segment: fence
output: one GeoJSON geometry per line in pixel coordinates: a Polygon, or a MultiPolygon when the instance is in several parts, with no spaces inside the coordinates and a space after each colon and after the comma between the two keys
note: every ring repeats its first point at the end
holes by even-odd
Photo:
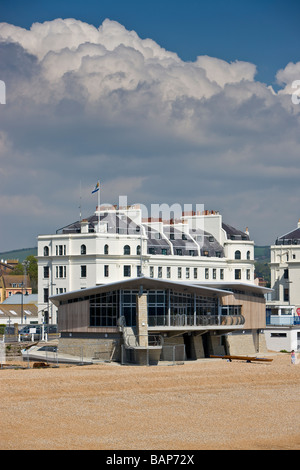
{"type": "Polygon", "coordinates": [[[0,335],[0,342],[6,343],[31,342],[36,342],[41,341],[43,340],[47,342],[52,340],[59,339],[60,335],[61,334],[55,333],[57,334],[44,334],[44,339],[41,334],[33,334],[29,335],[25,338],[20,335],[21,334],[15,335],[0,335]]]}

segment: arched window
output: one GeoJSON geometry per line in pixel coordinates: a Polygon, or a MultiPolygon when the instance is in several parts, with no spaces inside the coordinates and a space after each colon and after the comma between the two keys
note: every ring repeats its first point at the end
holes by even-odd
{"type": "Polygon", "coordinates": [[[49,256],[49,248],[50,247],[46,246],[44,248],[44,256],[49,256]]]}
{"type": "Polygon", "coordinates": [[[235,259],[237,259],[237,260],[241,259],[241,252],[238,250],[236,250],[235,253],[235,259]]]}
{"type": "Polygon", "coordinates": [[[130,246],[129,245],[125,245],[124,248],[124,255],[130,255],[130,246]]]}
{"type": "Polygon", "coordinates": [[[104,254],[107,255],[109,254],[109,246],[106,244],[104,247],[104,254]]]}
{"type": "Polygon", "coordinates": [[[82,244],[81,247],[81,255],[85,255],[86,253],[86,245],[82,244]]]}
{"type": "Polygon", "coordinates": [[[141,247],[142,246],[138,245],[136,250],[136,254],[139,255],[141,255],[141,247]]]}
{"type": "Polygon", "coordinates": [[[247,260],[250,260],[250,251],[247,251],[247,260]]]}

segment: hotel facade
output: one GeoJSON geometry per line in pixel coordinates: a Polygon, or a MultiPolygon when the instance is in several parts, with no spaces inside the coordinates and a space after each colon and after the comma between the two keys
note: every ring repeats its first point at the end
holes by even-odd
{"type": "Polygon", "coordinates": [[[300,350],[300,248],[300,219],[297,226],[288,232],[276,238],[275,244],[270,246],[270,259],[271,281],[272,293],[268,296],[266,309],[267,311],[267,328],[265,332],[268,349],[279,351],[284,350],[291,351],[292,349],[296,350],[300,350]]]}
{"type": "Polygon", "coordinates": [[[185,212],[176,220],[153,218],[142,219],[142,209],[137,205],[128,207],[98,207],[94,215],[61,228],[55,234],[38,236],[39,308],[40,322],[58,323],[62,338],[82,338],[91,334],[93,338],[110,337],[119,344],[126,343],[130,347],[128,335],[134,336],[135,344],[140,347],[142,342],[149,347],[149,333],[160,335],[165,343],[176,341],[185,344],[191,358],[203,357],[215,352],[229,352],[224,340],[225,335],[244,335],[244,344],[248,343],[251,352],[259,350],[262,337],[259,333],[265,328],[265,303],[264,294],[267,290],[256,285],[254,281],[254,243],[250,238],[248,230],[241,231],[222,222],[222,215],[215,211],[185,212]]]}

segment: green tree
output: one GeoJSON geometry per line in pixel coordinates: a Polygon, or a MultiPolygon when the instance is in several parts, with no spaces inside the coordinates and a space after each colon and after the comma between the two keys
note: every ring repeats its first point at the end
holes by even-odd
{"type": "Polygon", "coordinates": [[[270,287],[271,279],[270,268],[268,263],[265,263],[257,261],[256,263],[255,261],[255,273],[257,277],[261,277],[265,279],[267,282],[267,287],[270,287]]]}
{"type": "Polygon", "coordinates": [[[38,281],[38,268],[36,256],[30,255],[26,258],[25,262],[27,267],[27,274],[29,275],[31,283],[32,291],[33,293],[37,293],[38,281]]]}
{"type": "Polygon", "coordinates": [[[11,272],[10,274],[13,275],[23,275],[24,273],[24,268],[22,264],[20,263],[18,263],[11,272]]]}

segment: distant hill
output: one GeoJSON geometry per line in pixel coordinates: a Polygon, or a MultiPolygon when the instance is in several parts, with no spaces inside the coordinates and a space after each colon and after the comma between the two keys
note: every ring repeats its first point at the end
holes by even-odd
{"type": "Polygon", "coordinates": [[[265,262],[270,262],[270,246],[255,246],[254,249],[254,257],[256,261],[265,262]]]}
{"type": "Polygon", "coordinates": [[[27,248],[9,251],[0,253],[0,260],[17,259],[18,259],[21,264],[29,255],[37,256],[37,249],[36,247],[34,248],[27,248]]]}
{"type": "Polygon", "coordinates": [[[270,247],[268,246],[256,246],[254,247],[255,269],[255,274],[256,276],[264,279],[267,283],[267,287],[270,287],[271,280],[270,265],[269,267],[270,257],[270,247]]]}

